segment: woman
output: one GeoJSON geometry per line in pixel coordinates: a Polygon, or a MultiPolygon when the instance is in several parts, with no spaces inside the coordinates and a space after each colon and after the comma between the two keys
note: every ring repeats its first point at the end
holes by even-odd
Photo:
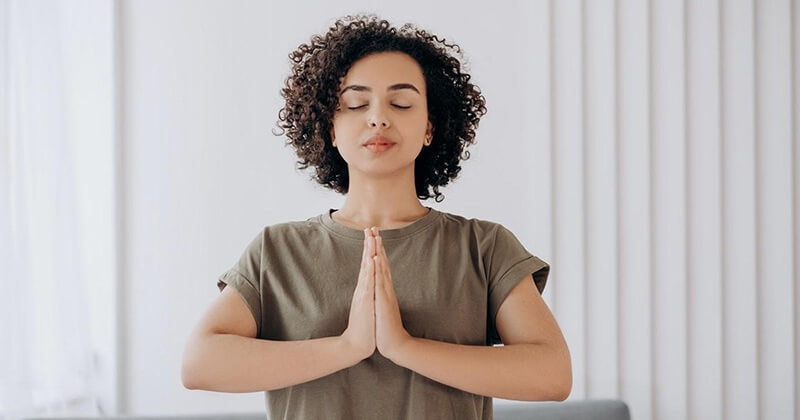
{"type": "Polygon", "coordinates": [[[315,166],[315,181],[347,196],[344,205],[305,220],[266,226],[255,236],[238,261],[217,280],[221,294],[201,320],[186,347],[181,375],[187,388],[234,392],[265,391],[269,418],[383,418],[492,419],[492,397],[522,400],[564,400],[571,390],[571,361],[563,335],[541,296],[550,265],[528,252],[511,232],[498,223],[441,212],[421,204],[419,199],[441,198],[438,188],[458,176],[461,151],[473,140],[480,117],[486,112],[484,99],[449,51],[456,47],[408,24],[398,30],[369,15],[342,18],[323,36],[314,36],[310,45],[301,45],[291,56],[294,69],[282,92],[287,104],[278,115],[303,168],[315,166]]]}

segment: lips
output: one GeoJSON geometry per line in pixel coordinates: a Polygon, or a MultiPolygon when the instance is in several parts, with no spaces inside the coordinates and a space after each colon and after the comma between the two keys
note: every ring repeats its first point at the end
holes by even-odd
{"type": "Polygon", "coordinates": [[[376,153],[378,152],[382,152],[391,148],[396,144],[394,143],[370,143],[365,146],[365,147],[371,151],[376,153]]]}
{"type": "Polygon", "coordinates": [[[379,135],[375,135],[367,140],[363,145],[366,146],[374,145],[379,146],[390,146],[396,143],[387,138],[383,136],[379,135]]]}

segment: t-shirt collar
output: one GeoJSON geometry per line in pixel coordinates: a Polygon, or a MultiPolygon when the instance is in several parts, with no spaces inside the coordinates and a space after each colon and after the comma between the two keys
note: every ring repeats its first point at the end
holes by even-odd
{"type": "MultiPolygon", "coordinates": [[[[396,239],[412,235],[424,229],[437,219],[441,213],[435,209],[425,206],[429,211],[427,214],[407,225],[399,228],[379,230],[380,236],[385,239],[396,239]]],[[[330,208],[318,217],[323,226],[336,233],[350,238],[364,240],[364,231],[343,225],[333,220],[331,213],[337,210],[330,208]]]]}

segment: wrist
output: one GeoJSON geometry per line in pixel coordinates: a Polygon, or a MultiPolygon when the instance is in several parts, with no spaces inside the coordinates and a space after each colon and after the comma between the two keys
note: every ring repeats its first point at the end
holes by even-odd
{"type": "Polygon", "coordinates": [[[345,355],[348,366],[352,366],[359,363],[362,360],[370,356],[371,355],[364,355],[362,350],[361,352],[356,345],[352,342],[348,336],[343,334],[338,337],[338,341],[341,353],[345,355]]]}
{"type": "Polygon", "coordinates": [[[392,349],[391,353],[390,353],[385,357],[398,366],[402,366],[403,360],[405,356],[410,349],[413,345],[413,341],[416,338],[408,334],[404,340],[400,341],[396,347],[392,349]]]}

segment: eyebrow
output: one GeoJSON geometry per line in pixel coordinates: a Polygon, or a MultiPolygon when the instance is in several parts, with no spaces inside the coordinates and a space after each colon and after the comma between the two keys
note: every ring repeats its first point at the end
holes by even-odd
{"type": "MultiPolygon", "coordinates": [[[[386,91],[391,91],[405,89],[410,89],[414,91],[418,94],[420,94],[419,90],[411,84],[407,83],[398,83],[388,87],[386,91]]],[[[340,95],[344,93],[349,90],[360,91],[364,91],[371,92],[372,90],[370,87],[361,85],[350,85],[343,89],[340,93],[340,95]]]]}

